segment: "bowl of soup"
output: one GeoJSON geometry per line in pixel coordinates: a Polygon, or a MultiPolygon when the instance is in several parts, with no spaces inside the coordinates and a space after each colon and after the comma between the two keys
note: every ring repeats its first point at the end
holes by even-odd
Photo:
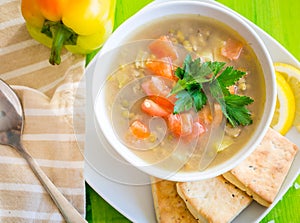
{"type": "Polygon", "coordinates": [[[276,101],[276,86],[271,58],[261,39],[246,23],[237,16],[217,6],[199,1],[165,1],[151,4],[126,21],[113,33],[97,56],[93,82],[94,107],[96,124],[113,150],[117,151],[126,162],[155,177],[177,181],[190,181],[211,178],[228,171],[249,156],[263,138],[270,124],[276,101]]]}

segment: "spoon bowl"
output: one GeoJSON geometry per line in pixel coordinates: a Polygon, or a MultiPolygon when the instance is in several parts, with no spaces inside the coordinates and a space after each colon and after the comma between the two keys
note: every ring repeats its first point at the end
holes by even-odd
{"type": "Polygon", "coordinates": [[[32,170],[51,197],[54,202],[60,211],[67,223],[85,223],[87,222],[62,194],[50,180],[37,163],[27,151],[22,144],[21,138],[23,127],[24,119],[22,106],[17,95],[15,93],[4,81],[0,80],[0,145],[8,145],[16,149],[24,159],[25,159],[32,170]]]}

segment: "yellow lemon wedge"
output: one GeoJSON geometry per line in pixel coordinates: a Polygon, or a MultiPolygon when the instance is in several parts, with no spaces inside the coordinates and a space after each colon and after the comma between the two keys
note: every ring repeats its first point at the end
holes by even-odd
{"type": "Polygon", "coordinates": [[[289,64],[277,62],[278,63],[274,63],[274,67],[276,71],[282,74],[282,75],[286,80],[290,86],[293,92],[295,100],[295,116],[293,124],[300,133],[300,69],[296,68],[296,67],[289,64]]]}
{"type": "Polygon", "coordinates": [[[275,72],[276,74],[277,92],[277,96],[276,107],[274,115],[272,119],[271,126],[273,129],[284,135],[287,133],[293,124],[295,113],[295,100],[293,92],[287,81],[285,79],[279,72],[275,72]]]}

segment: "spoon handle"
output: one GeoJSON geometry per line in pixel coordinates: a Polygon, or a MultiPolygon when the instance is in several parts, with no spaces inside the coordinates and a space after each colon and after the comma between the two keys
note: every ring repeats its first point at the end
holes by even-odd
{"type": "Polygon", "coordinates": [[[53,200],[60,211],[64,218],[67,223],[87,223],[87,222],[80,214],[69,202],[62,194],[57,188],[50,180],[37,163],[32,157],[26,150],[22,144],[21,143],[17,145],[16,146],[18,150],[28,163],[31,168],[42,184],[53,200]]]}

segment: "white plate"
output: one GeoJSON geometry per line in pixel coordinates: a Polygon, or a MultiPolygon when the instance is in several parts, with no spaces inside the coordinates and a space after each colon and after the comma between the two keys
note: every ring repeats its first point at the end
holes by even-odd
{"type": "MultiPolygon", "coordinates": [[[[120,157],[119,157],[100,134],[95,125],[93,110],[92,92],[88,90],[87,95],[86,137],[85,154],[85,177],[88,184],[102,197],[117,210],[133,222],[156,222],[155,214],[154,210],[150,184],[149,183],[149,176],[140,171],[127,163],[120,157]]],[[[287,191],[299,173],[300,159],[300,152],[296,157],[277,197],[273,204],[268,208],[263,207],[254,202],[241,213],[234,221],[234,223],[243,222],[259,222],[274,206],[287,191]]],[[[285,62],[300,67],[299,63],[292,55],[270,36],[254,24],[245,19],[255,30],[265,43],[271,55],[273,61],[285,62]]],[[[86,71],[87,90],[91,89],[95,64],[95,59],[89,65],[86,71]]],[[[300,135],[295,129],[291,129],[287,135],[289,139],[300,147],[300,135]]],[[[220,5],[231,11],[232,10],[216,2],[208,0],[202,0],[213,4],[220,5]]],[[[152,7],[160,1],[155,1],[144,8],[152,7]]]]}

